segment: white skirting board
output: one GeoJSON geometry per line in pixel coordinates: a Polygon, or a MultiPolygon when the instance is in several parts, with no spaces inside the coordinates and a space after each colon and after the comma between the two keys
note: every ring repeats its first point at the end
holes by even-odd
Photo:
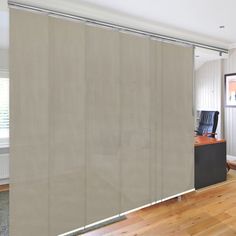
{"type": "Polygon", "coordinates": [[[227,160],[232,161],[236,161],[236,156],[227,155],[227,160]]]}
{"type": "Polygon", "coordinates": [[[9,184],[9,178],[5,178],[7,179],[0,179],[0,185],[4,185],[9,184]]]}
{"type": "Polygon", "coordinates": [[[0,185],[2,184],[6,184],[9,183],[9,154],[1,154],[0,157],[0,185]]]}

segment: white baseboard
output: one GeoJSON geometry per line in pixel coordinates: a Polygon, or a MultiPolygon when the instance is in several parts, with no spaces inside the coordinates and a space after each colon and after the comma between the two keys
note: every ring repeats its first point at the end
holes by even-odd
{"type": "Polygon", "coordinates": [[[228,155],[227,156],[227,160],[230,160],[233,161],[231,160],[236,161],[236,156],[228,155]]]}
{"type": "Polygon", "coordinates": [[[0,154],[0,181],[5,183],[7,179],[8,181],[9,179],[9,154],[5,153],[6,154],[0,154]]]}
{"type": "Polygon", "coordinates": [[[10,184],[9,183],[9,178],[5,179],[0,179],[0,185],[10,184]]]}

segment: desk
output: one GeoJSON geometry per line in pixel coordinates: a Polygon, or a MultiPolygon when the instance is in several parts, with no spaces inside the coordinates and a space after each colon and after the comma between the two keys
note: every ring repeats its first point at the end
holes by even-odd
{"type": "Polygon", "coordinates": [[[196,136],[195,139],[194,149],[195,153],[195,189],[198,189],[204,187],[221,182],[226,180],[226,141],[222,139],[211,138],[204,136],[196,136]]]}

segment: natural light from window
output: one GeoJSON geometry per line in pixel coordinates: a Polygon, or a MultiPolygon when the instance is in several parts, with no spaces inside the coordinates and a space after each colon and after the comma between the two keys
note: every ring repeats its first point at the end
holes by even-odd
{"type": "Polygon", "coordinates": [[[9,144],[9,78],[0,78],[0,146],[9,144]]]}

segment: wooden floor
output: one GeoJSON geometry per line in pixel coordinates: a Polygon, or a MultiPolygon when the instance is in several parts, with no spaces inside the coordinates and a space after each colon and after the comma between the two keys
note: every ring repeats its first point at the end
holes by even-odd
{"type": "Polygon", "coordinates": [[[3,185],[0,185],[0,192],[10,191],[9,190],[9,185],[7,184],[3,185]]]}
{"type": "MultiPolygon", "coordinates": [[[[127,215],[127,219],[85,234],[83,236],[98,236],[102,235],[109,236],[123,235],[136,236],[142,235],[149,236],[186,236],[190,235],[207,236],[229,236],[236,235],[236,178],[230,179],[227,183],[218,185],[191,193],[183,196],[181,203],[174,199],[149,207],[127,215]]],[[[8,191],[9,187],[8,185],[0,186],[0,191],[8,191]]]]}
{"type": "Polygon", "coordinates": [[[227,236],[236,235],[236,180],[228,182],[228,183],[190,193],[182,197],[181,203],[174,199],[168,201],[127,215],[128,219],[85,234],[84,235],[88,236],[111,235],[109,236],[123,235],[136,236],[140,235],[151,236],[185,236],[189,235],[208,236],[227,236]]]}

